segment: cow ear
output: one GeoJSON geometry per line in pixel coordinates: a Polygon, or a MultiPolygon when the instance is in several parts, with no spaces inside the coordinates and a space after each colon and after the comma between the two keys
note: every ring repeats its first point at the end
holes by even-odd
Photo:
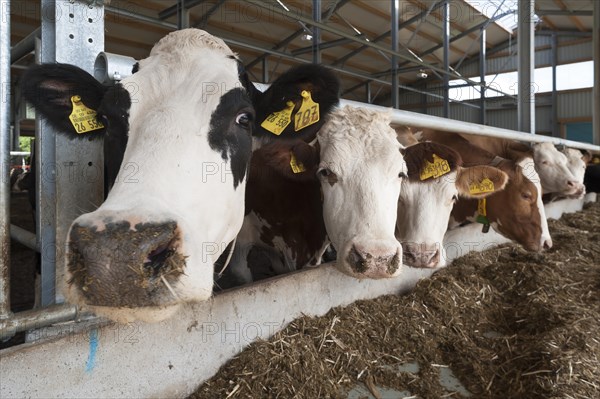
{"type": "Polygon", "coordinates": [[[582,149],[583,150],[579,150],[582,154],[582,159],[586,165],[592,160],[592,155],[588,150],[582,149]]]}
{"type": "Polygon", "coordinates": [[[340,82],[332,71],[320,65],[306,64],[291,69],[277,78],[265,92],[255,98],[254,104],[256,112],[256,123],[255,136],[274,138],[278,136],[282,138],[298,138],[308,142],[312,141],[325,120],[325,116],[339,103],[340,82]]]}
{"type": "Polygon", "coordinates": [[[96,134],[105,132],[101,122],[97,121],[96,113],[106,90],[94,77],[85,71],[75,66],[66,64],[45,64],[34,66],[28,69],[21,78],[22,92],[23,97],[56,129],[73,137],[88,135],[78,133],[94,132],[96,134]],[[84,126],[78,125],[78,121],[74,122],[69,118],[74,109],[82,115],[78,120],[86,122],[84,126]]]}
{"type": "Polygon", "coordinates": [[[305,181],[315,179],[315,175],[319,162],[319,150],[318,146],[312,146],[300,140],[279,140],[268,144],[259,149],[253,156],[259,155],[267,166],[286,178],[305,181]]]}
{"type": "Polygon", "coordinates": [[[441,144],[430,142],[422,142],[407,147],[402,151],[404,159],[407,165],[409,180],[417,182],[440,177],[458,168],[462,163],[462,159],[458,153],[451,148],[441,144]]]}
{"type": "Polygon", "coordinates": [[[460,196],[468,198],[484,198],[504,189],[508,181],[508,175],[504,172],[497,168],[485,165],[469,167],[464,168],[458,167],[456,185],[460,196]]]}

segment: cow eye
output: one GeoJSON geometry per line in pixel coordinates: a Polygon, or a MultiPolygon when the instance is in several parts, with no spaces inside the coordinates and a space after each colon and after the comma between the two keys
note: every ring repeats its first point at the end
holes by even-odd
{"type": "Polygon", "coordinates": [[[252,121],[252,115],[246,112],[242,112],[236,116],[235,122],[239,125],[245,128],[249,128],[252,121]]]}
{"type": "Polygon", "coordinates": [[[406,173],[404,172],[400,172],[398,176],[400,178],[406,178],[408,177],[406,173]]]}
{"type": "Polygon", "coordinates": [[[532,194],[529,192],[525,192],[521,193],[522,198],[526,200],[531,200],[532,198],[532,194]]]}
{"type": "Polygon", "coordinates": [[[334,173],[329,169],[325,168],[321,168],[317,170],[317,175],[321,177],[326,178],[334,173]]]}
{"type": "Polygon", "coordinates": [[[458,200],[458,196],[457,195],[453,195],[452,200],[455,204],[458,200]]]}

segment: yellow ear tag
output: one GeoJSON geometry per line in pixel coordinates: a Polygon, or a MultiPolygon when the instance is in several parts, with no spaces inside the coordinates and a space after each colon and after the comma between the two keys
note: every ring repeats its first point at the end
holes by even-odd
{"type": "Polygon", "coordinates": [[[303,99],[302,104],[300,108],[295,117],[295,131],[298,131],[306,127],[318,122],[320,118],[319,104],[313,101],[311,95],[309,91],[304,90],[301,94],[303,99]]]}
{"type": "Polygon", "coordinates": [[[474,182],[469,185],[469,190],[471,194],[480,194],[485,193],[494,192],[494,183],[488,178],[484,178],[481,182],[477,183],[478,182],[474,182]]]}
{"type": "Polygon", "coordinates": [[[425,180],[432,177],[437,178],[446,174],[450,172],[450,167],[448,161],[439,157],[435,154],[433,154],[433,163],[426,160],[424,166],[421,171],[420,176],[420,180],[425,180]]]}
{"type": "Polygon", "coordinates": [[[291,116],[295,105],[292,101],[289,101],[286,103],[287,107],[280,111],[275,112],[269,115],[261,124],[262,127],[267,130],[276,135],[280,135],[290,123],[292,118],[291,116]]]}
{"type": "Polygon", "coordinates": [[[482,198],[478,200],[478,215],[486,217],[487,215],[486,202],[486,198],[482,198]]]}
{"type": "Polygon", "coordinates": [[[71,96],[71,101],[73,106],[72,111],[69,117],[70,120],[77,133],[80,134],[89,132],[106,127],[96,119],[97,112],[89,108],[81,101],[81,97],[78,95],[71,96]]]}
{"type": "Polygon", "coordinates": [[[291,157],[290,162],[290,166],[294,174],[297,174],[306,171],[306,169],[304,165],[300,162],[298,162],[293,152],[290,152],[291,157]]]}

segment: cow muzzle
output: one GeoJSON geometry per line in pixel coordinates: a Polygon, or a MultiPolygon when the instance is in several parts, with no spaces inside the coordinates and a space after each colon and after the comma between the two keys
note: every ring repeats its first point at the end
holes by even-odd
{"type": "Polygon", "coordinates": [[[411,267],[424,268],[434,268],[439,266],[443,266],[441,261],[442,257],[441,257],[439,245],[435,244],[431,245],[424,243],[420,244],[416,243],[402,243],[403,251],[403,263],[411,267]]]}
{"type": "Polygon", "coordinates": [[[350,274],[355,277],[362,278],[368,278],[377,279],[395,277],[400,271],[402,255],[402,248],[397,242],[393,243],[384,243],[376,241],[371,244],[360,243],[352,243],[345,258],[345,262],[348,266],[350,274]]]}
{"type": "Polygon", "coordinates": [[[67,267],[70,289],[75,289],[84,303],[93,306],[126,307],[159,306],[176,303],[178,298],[174,288],[183,274],[186,266],[185,256],[180,252],[182,240],[177,223],[173,221],[158,223],[138,223],[134,225],[128,221],[108,222],[91,225],[75,221],[70,229],[68,245],[67,267]]]}

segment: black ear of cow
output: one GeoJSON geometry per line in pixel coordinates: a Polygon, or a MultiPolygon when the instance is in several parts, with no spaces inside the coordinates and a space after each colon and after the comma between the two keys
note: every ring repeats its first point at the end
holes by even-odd
{"type": "Polygon", "coordinates": [[[326,115],[338,104],[340,95],[340,83],[334,72],[323,66],[312,64],[305,64],[293,68],[278,77],[264,93],[256,97],[254,104],[256,112],[256,124],[255,135],[261,137],[275,138],[277,136],[260,126],[265,119],[274,112],[280,111],[286,108],[287,101],[291,101],[295,104],[291,122],[278,137],[285,138],[299,138],[305,141],[311,141],[325,121],[326,115]],[[294,131],[294,117],[303,101],[301,94],[303,90],[309,91],[313,101],[319,104],[320,121],[298,131],[294,131]]]}
{"type": "Polygon", "coordinates": [[[421,173],[426,161],[430,163],[434,163],[433,155],[447,162],[451,172],[454,171],[459,166],[463,164],[461,156],[453,149],[442,144],[430,142],[422,142],[406,147],[403,151],[403,156],[407,165],[409,181],[421,182],[421,173]]]}
{"type": "Polygon", "coordinates": [[[304,181],[317,179],[315,175],[319,164],[319,149],[300,140],[277,140],[262,147],[253,154],[253,162],[257,161],[259,164],[263,164],[282,176],[294,180],[304,181]],[[296,165],[299,165],[301,169],[294,170],[291,165],[293,153],[296,165]]]}
{"type": "Polygon", "coordinates": [[[82,69],[71,64],[50,64],[36,65],[28,69],[21,78],[22,95],[37,111],[41,115],[55,128],[71,137],[94,138],[104,133],[105,128],[99,129],[86,134],[78,134],[69,119],[73,107],[71,97],[77,95],[81,97],[81,102],[87,107],[95,111],[98,109],[106,90],[94,77],[82,69]]]}

